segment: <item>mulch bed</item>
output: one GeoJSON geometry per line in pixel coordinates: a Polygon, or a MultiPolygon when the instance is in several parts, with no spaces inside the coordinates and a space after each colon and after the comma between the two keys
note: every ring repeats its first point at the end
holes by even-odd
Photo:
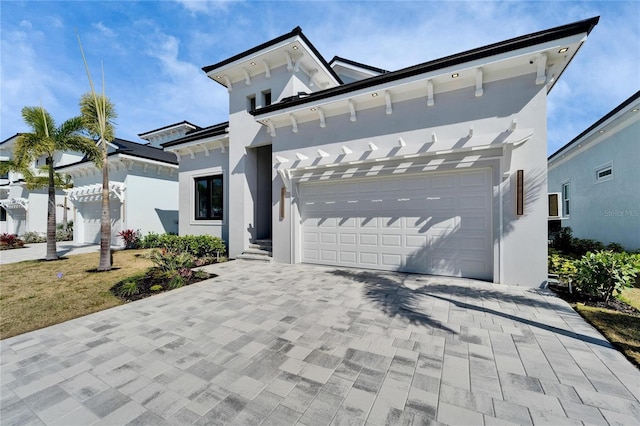
{"type": "Polygon", "coordinates": [[[569,293],[568,287],[551,284],[547,287],[561,298],[571,304],[580,303],[589,306],[614,310],[626,314],[640,317],[640,311],[624,302],[612,296],[607,304],[603,298],[582,294],[575,291],[573,293],[569,293]]]}

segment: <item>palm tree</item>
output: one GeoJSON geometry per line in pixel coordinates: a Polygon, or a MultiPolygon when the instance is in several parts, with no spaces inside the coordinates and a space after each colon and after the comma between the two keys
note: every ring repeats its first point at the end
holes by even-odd
{"type": "MultiPolygon", "coordinates": [[[[58,260],[56,245],[56,205],[55,201],[56,181],[54,169],[54,156],[56,152],[67,151],[73,151],[83,153],[91,160],[95,162],[100,162],[99,151],[94,142],[81,133],[84,127],[81,117],[71,118],[57,127],[51,115],[42,107],[23,107],[22,112],[23,121],[33,130],[28,133],[23,133],[18,136],[14,150],[14,161],[19,169],[26,171],[35,160],[43,156],[45,157],[47,173],[48,198],[47,221],[47,241],[46,260],[58,260]]],[[[29,176],[33,179],[37,179],[37,176],[29,176]]]]}
{"type": "Polygon", "coordinates": [[[98,271],[107,271],[111,269],[111,258],[110,254],[111,238],[111,230],[109,202],[109,180],[108,157],[108,145],[114,138],[114,120],[117,116],[114,105],[104,94],[100,95],[95,93],[92,87],[92,91],[84,94],[80,100],[80,107],[81,115],[84,127],[92,137],[96,138],[101,146],[101,160],[103,180],[102,187],[101,226],[100,251],[100,258],[98,271]]]}

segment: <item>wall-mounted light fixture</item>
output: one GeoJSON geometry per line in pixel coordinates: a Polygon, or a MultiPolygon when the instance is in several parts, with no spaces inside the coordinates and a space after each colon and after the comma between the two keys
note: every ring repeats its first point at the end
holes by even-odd
{"type": "Polygon", "coordinates": [[[283,185],[283,187],[281,187],[280,198],[279,213],[279,217],[282,221],[285,217],[285,205],[286,189],[283,185]]]}
{"type": "Polygon", "coordinates": [[[517,170],[516,175],[516,215],[520,216],[524,215],[524,170],[517,170]]]}

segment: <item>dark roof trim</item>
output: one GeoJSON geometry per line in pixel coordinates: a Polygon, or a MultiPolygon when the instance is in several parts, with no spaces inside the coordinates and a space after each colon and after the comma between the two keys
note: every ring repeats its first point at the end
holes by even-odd
{"type": "Polygon", "coordinates": [[[390,82],[452,66],[524,48],[585,32],[589,34],[599,20],[600,16],[518,37],[431,61],[366,79],[317,92],[303,98],[285,103],[279,103],[270,105],[251,112],[254,116],[298,105],[347,93],[385,83],[390,82]]]}
{"type": "Polygon", "coordinates": [[[389,72],[388,70],[382,69],[358,62],[337,56],[334,56],[329,63],[330,67],[335,62],[339,61],[344,63],[358,67],[382,74],[385,74],[389,72]]]}
{"type": "Polygon", "coordinates": [[[226,129],[228,128],[230,122],[224,122],[195,131],[181,138],[161,144],[163,148],[169,147],[210,137],[220,136],[228,133],[226,129]]]}
{"type": "Polygon", "coordinates": [[[4,144],[13,139],[23,134],[24,133],[17,133],[12,136],[9,137],[1,142],[0,141],[0,145],[4,144]]]}
{"type": "Polygon", "coordinates": [[[149,134],[170,128],[186,124],[194,127],[196,130],[201,128],[201,127],[189,122],[185,120],[184,121],[168,125],[163,127],[138,134],[139,138],[149,134]]]}
{"type": "MultiPolygon", "coordinates": [[[[122,154],[123,155],[165,163],[173,165],[178,165],[177,159],[173,153],[170,153],[158,148],[118,138],[116,138],[111,143],[112,145],[117,147],[114,151],[108,154],[109,157],[122,154]]],[[[85,157],[79,161],[55,167],[56,170],[63,169],[85,163],[89,163],[92,162],[85,157]]]]}
{"type": "Polygon", "coordinates": [[[303,33],[301,27],[297,26],[290,32],[254,47],[215,64],[203,67],[202,70],[207,73],[215,69],[229,64],[248,56],[293,37],[299,36],[304,42],[319,59],[329,73],[340,83],[342,82],[338,75],[332,69],[321,54],[303,33]]]}
{"type": "Polygon", "coordinates": [[[634,94],[608,113],[585,130],[550,156],[548,157],[548,161],[552,160],[555,157],[570,147],[576,142],[581,139],[595,129],[629,105],[640,98],[640,90],[634,94]]]}

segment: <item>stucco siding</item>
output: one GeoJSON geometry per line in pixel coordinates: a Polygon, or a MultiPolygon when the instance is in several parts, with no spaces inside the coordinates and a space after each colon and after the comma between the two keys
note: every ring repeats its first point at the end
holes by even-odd
{"type": "Polygon", "coordinates": [[[207,157],[203,152],[195,153],[193,160],[187,155],[183,156],[180,162],[179,185],[179,235],[212,235],[228,241],[229,218],[231,209],[229,202],[229,184],[230,176],[228,164],[228,153],[218,149],[213,151],[207,157]],[[195,193],[194,178],[199,177],[223,174],[224,200],[223,221],[204,221],[195,219],[195,193]]]}
{"type": "Polygon", "coordinates": [[[571,227],[574,237],[593,239],[607,244],[613,242],[621,244],[628,250],[640,250],[640,166],[640,120],[636,119],[628,122],[620,128],[607,131],[599,139],[592,142],[588,148],[574,154],[565,160],[556,162],[549,169],[549,192],[561,192],[564,182],[570,183],[570,215],[562,218],[562,227],[571,227]],[[609,164],[612,168],[612,179],[597,182],[596,177],[596,169],[609,164]]]}
{"type": "MultiPolygon", "coordinates": [[[[543,284],[546,279],[546,88],[535,84],[535,76],[530,75],[517,78],[485,84],[483,97],[476,97],[472,88],[436,94],[434,107],[427,107],[425,97],[393,103],[393,114],[386,114],[384,107],[358,110],[356,122],[352,122],[348,114],[326,117],[326,128],[320,128],[317,121],[300,123],[298,133],[292,132],[291,127],[279,128],[273,142],[274,164],[276,155],[291,159],[287,166],[292,168],[310,165],[320,165],[345,160],[341,147],[346,146],[354,152],[350,156],[357,161],[391,157],[406,153],[426,153],[491,144],[501,147],[501,139],[508,136],[507,130],[515,117],[518,129],[530,129],[532,136],[527,142],[513,150],[507,163],[490,158],[479,158],[477,163],[463,167],[491,167],[493,171],[495,256],[497,260],[494,280],[508,284],[535,286],[543,284]],[[524,169],[526,190],[525,215],[519,217],[515,216],[514,176],[517,169],[524,169]],[[306,155],[311,159],[304,162],[296,160],[297,151],[306,155]],[[317,148],[330,154],[325,158],[318,158],[317,148]],[[397,144],[400,136],[407,144],[400,149],[397,144]],[[473,136],[468,138],[469,128],[473,126],[473,136]],[[371,150],[368,143],[373,143],[378,149],[371,150]],[[432,135],[435,131],[437,141],[433,142],[432,135]]],[[[279,196],[283,182],[273,170],[273,233],[279,237],[273,241],[273,256],[276,261],[287,262],[295,261],[299,246],[295,234],[299,219],[295,187],[288,197],[284,220],[279,219],[279,196]]]]}

